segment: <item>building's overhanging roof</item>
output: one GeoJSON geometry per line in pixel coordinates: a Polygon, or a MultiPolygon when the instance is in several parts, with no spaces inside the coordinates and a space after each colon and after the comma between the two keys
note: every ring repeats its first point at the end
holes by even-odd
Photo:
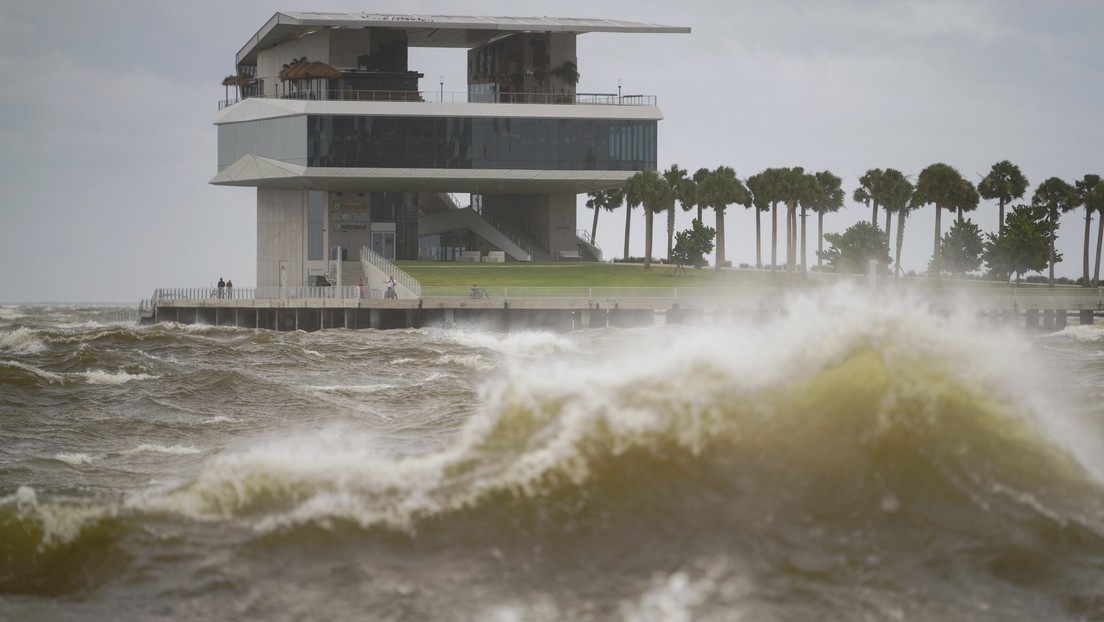
{"type": "Polygon", "coordinates": [[[565,193],[578,194],[621,187],[636,171],[577,171],[482,169],[363,168],[307,167],[253,155],[247,155],[220,171],[209,183],[216,185],[340,191],[368,191],[383,190],[417,192],[483,193],[488,192],[538,193],[565,193]]]}
{"type": "Polygon", "coordinates": [[[519,117],[523,118],[657,120],[663,119],[660,109],[655,106],[583,104],[525,104],[469,103],[392,102],[327,101],[261,98],[252,97],[224,108],[217,113],[214,123],[218,125],[275,118],[310,115],[372,116],[383,117],[395,116],[462,117],[519,117]]]}
{"type": "Polygon", "coordinates": [[[359,28],[385,28],[406,31],[409,47],[474,48],[498,37],[518,32],[556,32],[582,34],[591,32],[642,33],[656,34],[692,32],[689,27],[663,25],[620,20],[546,17],[501,17],[309,12],[278,12],[243,46],[236,56],[236,63],[253,64],[258,51],[327,27],[359,28]]]}

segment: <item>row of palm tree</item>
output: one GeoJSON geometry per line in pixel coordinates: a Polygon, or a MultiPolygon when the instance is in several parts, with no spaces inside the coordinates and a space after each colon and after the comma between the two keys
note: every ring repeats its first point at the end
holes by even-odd
{"type": "MultiPolygon", "coordinates": [[[[662,173],[648,169],[633,176],[621,188],[588,194],[587,206],[595,210],[590,239],[595,238],[600,210],[612,211],[627,203],[624,257],[628,259],[632,209],[642,205],[645,216],[645,270],[651,266],[653,218],[656,213],[667,212],[667,259],[672,257],[676,205],[684,211],[696,210],[700,221],[706,208],[714,211],[716,222],[716,268],[725,266],[725,210],[732,204],[754,209],[756,228],[756,268],[763,268],[761,214],[771,212],[771,269],[806,270],[806,218],[810,210],[818,215],[818,266],[823,252],[823,216],[842,209],[845,197],[840,178],[829,171],[806,173],[802,167],[764,169],[742,181],[731,167],[701,168],[691,176],[676,164],[662,173]],[[784,206],[786,258],[781,265],[778,260],[779,205],[784,206]]],[[[895,266],[899,274],[905,224],[910,213],[926,205],[935,205],[936,217],[932,266],[939,267],[942,234],[941,215],[944,209],[956,212],[960,222],[966,213],[977,209],[981,198],[998,201],[999,217],[998,238],[1004,231],[1006,206],[1025,195],[1029,182],[1016,165],[1006,160],[994,164],[988,174],[975,186],[954,168],[939,162],[922,169],[914,184],[905,174],[893,168],[868,170],[860,178],[851,198],[871,208],[871,224],[877,228],[880,208],[885,212],[886,247],[895,246],[895,266]],[[894,213],[897,217],[895,245],[890,243],[894,213]]],[[[1104,217],[1100,218],[1097,236],[1096,267],[1092,280],[1089,276],[1090,227],[1093,213],[1104,214],[1104,184],[1099,176],[1090,174],[1072,184],[1052,176],[1037,187],[1030,203],[1048,210],[1050,244],[1050,282],[1054,283],[1054,245],[1059,213],[1085,207],[1083,284],[1099,283],[1101,247],[1104,242],[1104,217]]]]}

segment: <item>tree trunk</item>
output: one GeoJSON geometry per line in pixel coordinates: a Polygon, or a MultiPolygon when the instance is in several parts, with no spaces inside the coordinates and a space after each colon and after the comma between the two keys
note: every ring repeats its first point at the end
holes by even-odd
{"type": "Polygon", "coordinates": [[[790,261],[791,271],[797,272],[797,246],[798,234],[797,211],[796,201],[790,210],[790,233],[791,237],[790,250],[790,261]]]}
{"type": "Polygon", "coordinates": [[[800,229],[800,246],[801,268],[802,272],[808,272],[807,263],[806,248],[807,244],[806,231],[806,209],[804,205],[801,206],[800,229]]]}
{"type": "Polygon", "coordinates": [[[715,207],[716,217],[716,227],[717,231],[716,236],[717,241],[716,246],[716,263],[715,267],[718,271],[723,267],[725,259],[725,246],[724,223],[724,207],[715,207]]]}
{"type": "Polygon", "coordinates": [[[699,204],[697,207],[697,219],[703,223],[704,226],[703,213],[703,209],[702,205],[699,204]]]}
{"type": "Polygon", "coordinates": [[[1002,237],[1005,226],[1005,200],[1002,196],[999,199],[999,212],[998,235],[998,239],[1002,237]]]}
{"type": "Polygon", "coordinates": [[[599,213],[602,208],[596,204],[594,210],[595,211],[592,226],[591,235],[591,239],[590,241],[593,245],[596,235],[596,230],[598,222],[599,213]]]}
{"type": "Polygon", "coordinates": [[[822,260],[821,255],[823,252],[823,224],[824,212],[820,211],[818,214],[818,252],[817,256],[818,260],[818,267],[822,265],[822,260]]]}
{"type": "Polygon", "coordinates": [[[1049,268],[1048,285],[1052,288],[1055,284],[1054,270],[1055,266],[1055,237],[1057,217],[1057,208],[1052,208],[1050,212],[1050,228],[1049,237],[1050,241],[1049,256],[1049,268]]]}
{"type": "Polygon", "coordinates": [[[673,245],[673,239],[675,223],[675,216],[674,207],[673,205],[668,208],[667,227],[667,260],[669,263],[672,259],[673,245]]]}
{"type": "Polygon", "coordinates": [[[1091,286],[1089,279],[1089,261],[1090,245],[1091,227],[1092,213],[1091,209],[1086,208],[1084,239],[1083,275],[1082,287],[1087,288],[1091,286]]]}
{"type": "Polygon", "coordinates": [[[887,249],[891,247],[892,225],[892,213],[887,207],[886,212],[886,239],[887,249]]]}
{"type": "Polygon", "coordinates": [[[878,205],[875,199],[871,199],[872,207],[872,224],[876,229],[878,226],[878,205]]]}
{"type": "Polygon", "coordinates": [[[777,218],[778,214],[777,203],[772,204],[772,239],[771,272],[775,271],[777,268],[777,236],[778,231],[777,218]]]}
{"type": "Polygon", "coordinates": [[[895,278],[899,278],[902,272],[903,272],[900,265],[900,259],[902,250],[905,221],[907,211],[903,208],[901,213],[898,214],[897,233],[895,256],[895,278]]]}
{"type": "Polygon", "coordinates": [[[957,209],[957,222],[962,222],[963,218],[963,211],[960,205],[957,209]]]}
{"type": "Polygon", "coordinates": [[[1094,274],[1093,281],[1095,286],[1099,286],[1100,282],[1101,249],[1102,243],[1104,243],[1104,215],[1098,221],[1098,229],[1096,253],[1094,274]]]}
{"type": "Polygon", "coordinates": [[[653,241],[652,242],[653,232],[653,225],[654,215],[652,210],[649,206],[645,204],[644,207],[646,233],[645,246],[644,269],[646,270],[650,269],[651,258],[653,241]]]}
{"type": "Polygon", "coordinates": [[[624,253],[623,261],[627,261],[629,258],[630,232],[631,218],[631,208],[626,202],[626,219],[625,230],[624,253]]]}
{"type": "Polygon", "coordinates": [[[793,231],[792,232],[793,224],[792,214],[793,212],[793,206],[791,201],[787,200],[786,205],[786,244],[785,267],[786,272],[792,271],[793,231]]]}
{"type": "Polygon", "coordinates": [[[942,207],[937,202],[936,206],[935,235],[933,257],[933,266],[938,272],[938,265],[941,252],[941,215],[942,207]]]}
{"type": "Polygon", "coordinates": [[[756,226],[756,269],[762,269],[761,252],[761,212],[757,206],[752,206],[755,210],[756,216],[755,222],[756,226]]]}

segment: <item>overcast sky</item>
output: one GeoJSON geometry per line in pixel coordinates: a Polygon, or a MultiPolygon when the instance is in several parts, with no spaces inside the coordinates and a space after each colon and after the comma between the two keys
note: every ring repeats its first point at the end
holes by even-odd
{"type": "MultiPolygon", "coordinates": [[[[723,0],[717,2],[524,0],[362,2],[259,0],[165,2],[145,0],[0,0],[0,302],[135,302],[159,287],[207,286],[223,276],[242,288],[255,284],[256,221],[254,189],[210,186],[216,170],[216,129],[212,123],[237,51],[277,10],[430,14],[613,18],[692,27],[692,35],[585,34],[579,38],[579,92],[615,92],[620,78],[625,93],[655,94],[665,119],[659,123],[659,168],[732,166],[744,178],[771,166],[803,166],[808,171],[829,170],[842,177],[848,206],[826,219],[826,229],[839,232],[870,213],[849,198],[866,169],[895,167],[913,178],[927,165],[944,161],[975,183],[999,160],[1018,163],[1033,186],[1054,175],[1071,182],[1088,173],[1104,174],[1104,1],[723,0]]],[[[411,51],[411,68],[425,73],[424,88],[464,91],[465,54],[462,50],[411,51]]],[[[903,262],[905,269],[924,271],[932,251],[934,208],[928,207],[908,219],[903,262]]],[[[734,205],[726,216],[727,256],[735,263],[754,263],[754,213],[734,205]]],[[[1059,275],[1079,277],[1083,214],[1071,213],[1061,219],[1059,275]]],[[[622,255],[624,209],[601,215],[597,237],[608,258],[622,255]]],[[[996,204],[985,201],[971,216],[984,232],[996,230],[996,204]]],[[[643,216],[634,211],[632,255],[643,255],[643,216]]],[[[654,255],[665,254],[665,227],[657,221],[654,255]]],[[[591,211],[580,206],[579,228],[590,228],[591,211]]],[[[815,235],[809,230],[809,263],[815,262],[815,235]]],[[[688,228],[690,216],[680,214],[677,229],[688,228]]]]}

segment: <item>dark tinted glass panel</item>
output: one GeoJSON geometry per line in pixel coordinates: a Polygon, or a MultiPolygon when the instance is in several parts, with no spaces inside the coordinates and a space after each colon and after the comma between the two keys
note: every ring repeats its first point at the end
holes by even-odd
{"type": "Polygon", "coordinates": [[[638,170],[656,167],[656,121],[576,119],[432,117],[371,117],[312,115],[308,117],[308,166],[373,168],[457,168],[583,170],[638,170]]]}

